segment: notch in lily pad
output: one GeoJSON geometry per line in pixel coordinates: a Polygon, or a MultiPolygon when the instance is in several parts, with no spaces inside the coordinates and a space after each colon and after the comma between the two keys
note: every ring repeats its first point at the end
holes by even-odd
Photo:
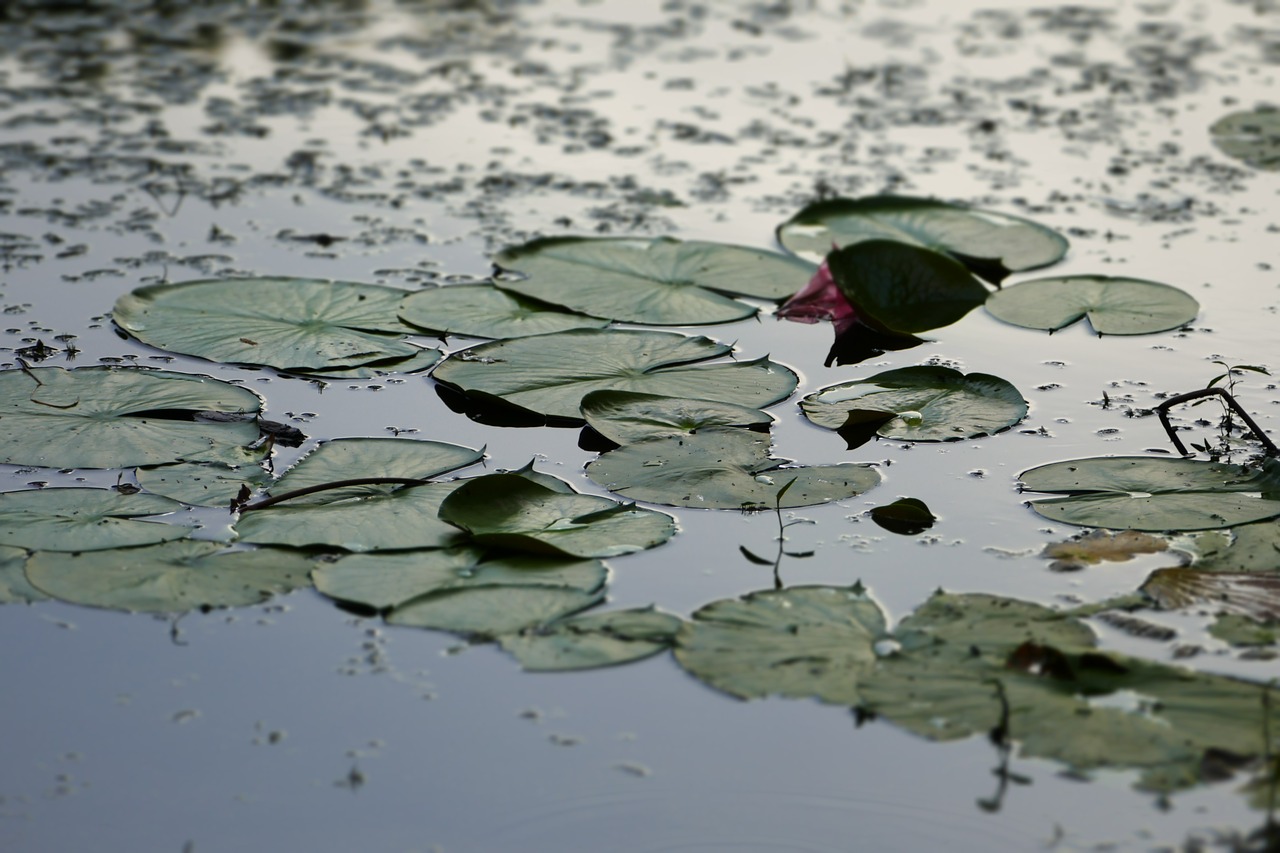
{"type": "Polygon", "coordinates": [[[946,254],[984,280],[997,285],[1010,273],[1047,266],[1062,258],[1069,242],[1054,230],[1020,217],[921,198],[886,195],[854,199],[838,198],[812,203],[777,228],[778,239],[788,250],[816,261],[826,256],[833,246],[844,247],[871,240],[893,241],[946,254]]]}
{"type": "Polygon", "coordinates": [[[1134,335],[1155,333],[1179,328],[1194,320],[1199,311],[1199,303],[1184,291],[1164,283],[1124,277],[1080,275],[1038,279],[1017,284],[990,295],[986,302],[986,310],[999,320],[1018,326],[1054,332],[1086,318],[1097,335],[1134,335]]]}

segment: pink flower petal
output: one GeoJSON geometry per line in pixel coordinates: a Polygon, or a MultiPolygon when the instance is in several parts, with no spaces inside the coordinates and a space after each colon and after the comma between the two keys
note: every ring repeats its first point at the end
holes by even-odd
{"type": "Polygon", "coordinates": [[[837,286],[830,272],[828,264],[824,261],[806,287],[790,298],[777,312],[778,317],[805,323],[815,323],[821,320],[833,320],[838,334],[857,321],[857,313],[853,305],[848,302],[837,286]]]}

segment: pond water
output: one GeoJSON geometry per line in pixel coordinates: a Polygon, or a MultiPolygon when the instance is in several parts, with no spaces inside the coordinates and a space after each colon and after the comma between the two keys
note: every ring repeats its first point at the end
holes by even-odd
{"type": "MultiPolygon", "coordinates": [[[[278,472],[326,438],[396,434],[486,448],[489,471],[536,464],[594,495],[577,429],[487,427],[448,409],[423,374],[321,383],[165,353],[116,332],[108,317],[116,298],[144,284],[249,275],[325,278],[419,288],[483,280],[498,249],[544,235],[670,236],[775,249],[773,229],[815,198],[889,193],[925,196],[1028,217],[1069,237],[1072,249],[1052,273],[1124,275],[1170,283],[1195,295],[1202,313],[1189,327],[1151,336],[1098,338],[1079,325],[1051,335],[1005,325],[978,309],[915,349],[825,368],[831,327],[758,319],[692,330],[788,365],[801,376],[798,394],[771,409],[775,455],[808,463],[875,462],[884,482],[859,498],[789,511],[788,546],[814,555],[780,563],[785,585],[862,585],[895,621],[938,591],[991,593],[1057,607],[1134,592],[1162,555],[1058,574],[1038,552],[1078,531],[1031,513],[1016,487],[1019,472],[1057,459],[1172,451],[1151,409],[1164,396],[1202,387],[1226,363],[1274,366],[1279,179],[1224,155],[1209,138],[1215,120],[1273,97],[1280,58],[1280,8],[1273,3],[1178,0],[1039,7],[1016,1],[866,0],[791,2],[367,2],[148,4],[105,2],[7,3],[0,33],[0,285],[5,369],[38,340],[62,350],[45,365],[139,364],[238,381],[264,397],[266,417],[303,429],[310,441],[274,454],[278,472]],[[942,445],[879,440],[855,449],[803,419],[795,400],[826,385],[926,362],[1002,376],[1021,390],[1031,406],[1026,421],[999,435],[942,445]],[[925,500],[939,522],[922,535],[891,535],[864,514],[903,495],[925,500]]],[[[359,617],[306,589],[257,606],[164,618],[42,602],[0,608],[6,752],[0,766],[0,848],[7,850],[818,850],[1231,849],[1267,819],[1239,793],[1241,778],[1164,797],[1133,790],[1136,772],[1067,773],[1061,763],[1003,753],[983,736],[939,744],[810,700],[738,701],[693,680],[667,654],[623,667],[567,674],[527,673],[496,647],[359,617]]],[[[675,509],[680,534],[661,548],[611,560],[610,604],[657,607],[684,617],[710,602],[774,587],[773,571],[739,552],[773,553],[774,515],[675,509]]],[[[1093,621],[1103,648],[1164,662],[1199,646],[1183,665],[1263,682],[1280,675],[1273,654],[1245,653],[1207,635],[1208,615],[1142,612],[1178,635],[1160,642],[1093,621]]],[[[9,485],[114,485],[122,472],[5,466],[9,485]]],[[[1241,375],[1238,398],[1269,432],[1278,396],[1266,375],[1241,375]]],[[[201,536],[215,539],[227,518],[209,512],[201,536]]]]}

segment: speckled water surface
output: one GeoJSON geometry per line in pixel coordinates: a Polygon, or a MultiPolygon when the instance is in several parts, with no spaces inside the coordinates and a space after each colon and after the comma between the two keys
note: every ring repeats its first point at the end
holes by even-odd
{"type": "MultiPolygon", "coordinates": [[[[934,197],[1032,218],[1069,236],[1072,251],[1053,274],[1095,273],[1161,280],[1195,294],[1203,309],[1190,328],[1152,336],[1098,339],[1079,325],[1051,336],[1001,324],[979,309],[914,349],[855,365],[824,367],[831,329],[762,319],[696,330],[794,367],[805,392],[888,368],[932,362],[1006,377],[1031,402],[1028,420],[998,436],[938,446],[879,441],[848,452],[839,436],[808,425],[791,399],[773,409],[776,455],[809,463],[878,462],[886,482],[857,500],[791,512],[790,544],[815,555],[781,564],[785,584],[864,584],[896,619],[943,587],[1059,604],[1133,591],[1158,558],[1053,574],[1038,550],[1076,531],[1034,516],[1015,487],[1019,471],[1061,458],[1171,450],[1150,409],[1165,395],[1198,388],[1218,371],[1212,361],[1275,366],[1280,181],[1215,149],[1207,128],[1222,115],[1275,98],[1280,57],[1280,7],[1271,0],[1159,0],[1064,6],[966,0],[811,0],[807,2],[473,2],[27,3],[0,9],[0,362],[39,342],[60,350],[44,364],[136,363],[237,380],[264,396],[268,417],[303,428],[312,442],[276,453],[279,470],[323,438],[401,434],[487,448],[490,469],[537,463],[591,493],[576,430],[485,427],[447,409],[421,374],[323,384],[162,353],[116,333],[107,315],[117,297],[142,284],[239,275],[300,275],[423,288],[484,279],[496,250],[543,234],[664,235],[772,248],[774,227],[816,197],[890,192],[934,197]],[[941,521],[925,535],[894,536],[863,514],[899,495],[924,499],[941,521]]],[[[1227,783],[1162,800],[1130,790],[1131,775],[1068,778],[1055,763],[1014,757],[1004,787],[997,750],[981,737],[942,746],[810,701],[738,702],[694,682],[668,658],[573,675],[527,675],[497,649],[351,616],[308,590],[253,608],[161,619],[47,603],[1,608],[0,850],[616,851],[1060,850],[1224,847],[1264,822],[1227,783]]],[[[773,585],[772,569],[745,561],[738,546],[769,554],[777,526],[773,516],[677,510],[681,534],[658,550],[612,561],[611,601],[687,614],[705,603],[773,585]]],[[[1165,643],[1097,625],[1104,647],[1168,662],[1176,646],[1201,646],[1188,665],[1263,681],[1280,674],[1276,661],[1232,652],[1203,633],[1204,618],[1151,616],[1180,633],[1165,643]]],[[[120,472],[8,468],[6,490],[41,483],[114,485],[120,472]]],[[[1248,374],[1239,387],[1242,403],[1268,428],[1279,396],[1266,376],[1248,374]]]]}

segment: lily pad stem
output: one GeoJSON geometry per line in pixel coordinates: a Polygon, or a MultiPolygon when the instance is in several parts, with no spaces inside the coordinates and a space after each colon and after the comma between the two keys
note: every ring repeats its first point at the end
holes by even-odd
{"type": "Polygon", "coordinates": [[[1244,422],[1263,445],[1267,456],[1280,456],[1280,449],[1267,437],[1256,423],[1244,410],[1231,394],[1221,387],[1208,387],[1178,395],[1165,400],[1155,407],[1155,411],[1158,415],[1162,425],[1179,454],[1183,456],[1191,455],[1177,436],[1169,423],[1168,412],[1171,407],[1198,399],[1216,395],[1225,398],[1226,403],[1244,422]]]}

